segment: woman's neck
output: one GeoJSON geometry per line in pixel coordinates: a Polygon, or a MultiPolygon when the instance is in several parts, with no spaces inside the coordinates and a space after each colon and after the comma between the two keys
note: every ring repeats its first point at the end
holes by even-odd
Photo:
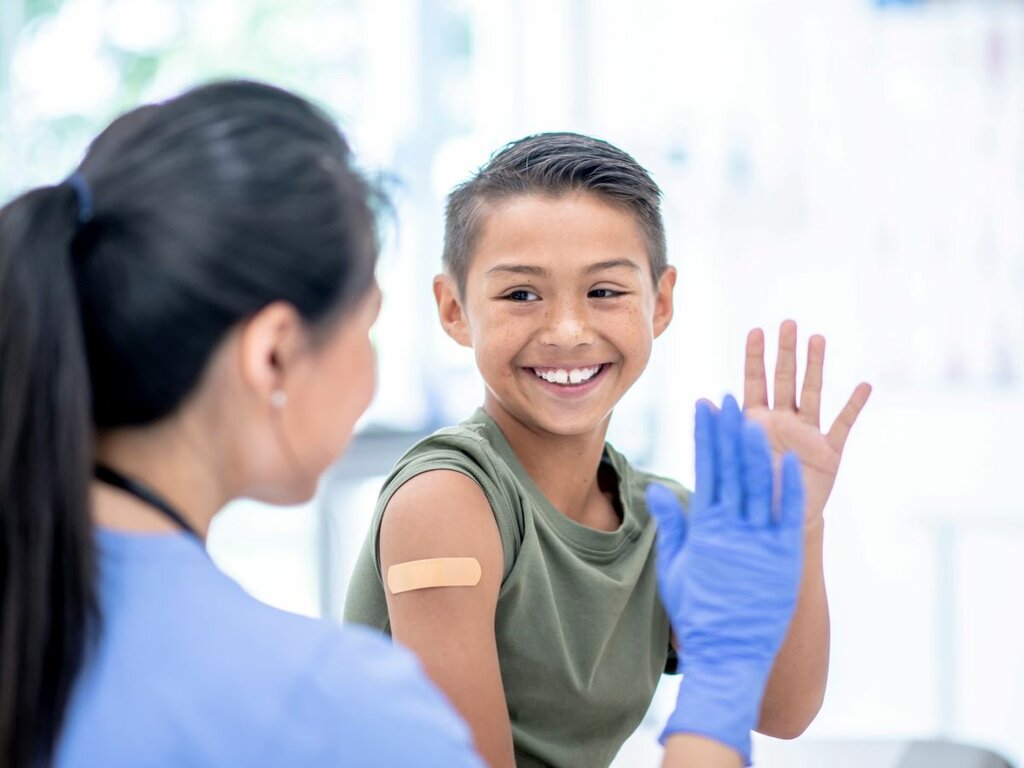
{"type": "MultiPolygon", "coordinates": [[[[186,419],[141,428],[123,428],[104,433],[97,439],[96,461],[141,483],[171,505],[204,541],[213,516],[230,498],[209,443],[200,439],[196,429],[190,429],[186,419]]],[[[122,490],[94,480],[91,492],[91,506],[94,524],[115,530],[138,532],[169,532],[179,530],[179,526],[148,503],[122,490]]]]}
{"type": "Polygon", "coordinates": [[[603,455],[609,418],[590,433],[569,436],[557,435],[535,429],[517,419],[489,397],[485,400],[484,409],[498,425],[525,470],[538,488],[553,506],[571,519],[584,525],[605,529],[617,528],[617,521],[610,525],[607,518],[608,502],[598,483],[598,469],[603,455]]]}

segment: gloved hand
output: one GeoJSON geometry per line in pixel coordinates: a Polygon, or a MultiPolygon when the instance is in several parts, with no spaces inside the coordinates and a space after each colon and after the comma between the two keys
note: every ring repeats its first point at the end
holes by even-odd
{"type": "Polygon", "coordinates": [[[701,734],[737,749],[749,766],[751,745],[750,732],[756,723],[767,678],[793,615],[802,569],[804,494],[799,462],[794,454],[784,454],[781,467],[781,494],[776,495],[771,451],[762,427],[744,419],[734,398],[726,396],[720,414],[707,402],[699,402],[696,413],[696,485],[688,518],[674,493],[658,484],[647,487],[648,508],[658,524],[657,565],[660,592],[680,645],[682,679],[677,705],[662,735],[662,741],[673,733],[701,734]]]}

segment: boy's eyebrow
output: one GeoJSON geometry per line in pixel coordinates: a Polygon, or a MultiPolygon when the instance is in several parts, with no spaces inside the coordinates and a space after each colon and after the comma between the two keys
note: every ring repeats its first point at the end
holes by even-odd
{"type": "Polygon", "coordinates": [[[616,259],[599,262],[588,266],[585,272],[589,274],[609,269],[618,268],[625,268],[637,271],[641,271],[640,266],[635,262],[629,259],[624,258],[616,259]]]}
{"type": "Polygon", "coordinates": [[[542,277],[548,275],[547,271],[541,267],[537,266],[521,264],[500,264],[489,269],[486,273],[487,276],[503,273],[510,274],[519,274],[532,275],[542,277]]]}
{"type": "MultiPolygon", "coordinates": [[[[487,277],[493,274],[506,274],[529,275],[543,277],[548,275],[547,270],[538,266],[522,264],[500,264],[490,268],[486,273],[487,277]]],[[[630,259],[622,258],[598,262],[590,265],[585,269],[585,273],[589,274],[615,268],[625,268],[635,271],[641,271],[640,265],[630,259]]]]}

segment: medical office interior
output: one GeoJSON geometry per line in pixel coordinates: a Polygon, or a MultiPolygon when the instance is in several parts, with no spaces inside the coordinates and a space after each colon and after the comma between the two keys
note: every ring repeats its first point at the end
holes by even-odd
{"type": "MultiPolygon", "coordinates": [[[[436,320],[429,280],[439,270],[444,195],[506,141],[537,131],[573,130],[608,139],[637,157],[663,189],[670,261],[679,269],[676,320],[657,343],[648,371],[616,412],[609,439],[637,464],[693,482],[692,407],[697,397],[741,392],[744,336],[755,325],[772,334],[786,317],[829,339],[823,415],[830,421],[857,381],[871,381],[875,391],[851,437],[826,517],[826,572],[832,611],[832,669],[824,708],[806,734],[793,744],[756,741],[755,764],[800,766],[800,743],[855,743],[877,751],[849,765],[898,766],[895,743],[942,738],[982,746],[1024,766],[1024,488],[1021,483],[1024,431],[1024,3],[1017,0],[775,0],[493,0],[1,0],[0,5],[0,197],[65,177],[94,133],[119,111],[219,75],[263,78],[309,95],[336,117],[368,169],[388,175],[395,203],[378,276],[386,298],[375,336],[379,365],[379,392],[348,457],[326,473],[313,503],[283,510],[239,501],[218,517],[208,545],[215,560],[258,598],[290,610],[339,619],[349,573],[365,533],[382,474],[419,435],[465,418],[483,398],[471,355],[446,338],[436,320]]],[[[614,765],[657,765],[657,729],[671,707],[678,678],[665,678],[649,716],[614,765]]]]}

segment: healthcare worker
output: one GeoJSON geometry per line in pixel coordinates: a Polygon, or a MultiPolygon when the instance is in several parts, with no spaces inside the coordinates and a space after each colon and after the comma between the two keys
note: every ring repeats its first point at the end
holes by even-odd
{"type": "MultiPolygon", "coordinates": [[[[252,82],[221,82],[125,114],[103,131],[66,182],[27,191],[0,210],[0,764],[6,767],[373,766],[481,766],[468,730],[407,652],[372,632],[295,616],[260,604],[216,568],[203,548],[211,518],[231,499],[243,497],[290,505],[313,497],[318,477],[344,450],[375,389],[375,362],[368,334],[382,300],[375,282],[377,190],[358,173],[346,142],[323,113],[287,91],[252,82]]],[[[683,678],[678,706],[664,730],[665,765],[713,768],[743,764],[765,681],[793,611],[801,560],[802,484],[794,457],[783,457],[778,504],[770,451],[760,427],[745,422],[733,398],[719,411],[705,402],[697,406],[697,492],[685,517],[673,495],[655,485],[647,493],[659,526],[658,566],[661,591],[682,647],[683,678]]]]}

